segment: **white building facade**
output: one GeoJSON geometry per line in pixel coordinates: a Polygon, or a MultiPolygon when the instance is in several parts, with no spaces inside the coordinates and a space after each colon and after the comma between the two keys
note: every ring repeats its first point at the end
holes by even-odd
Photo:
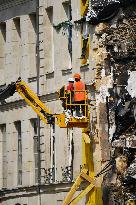
{"type": "MultiPolygon", "coordinates": [[[[39,90],[41,98],[53,113],[61,113],[63,109],[60,101],[56,99],[55,92],[63,85],[67,83],[67,79],[77,72],[81,72],[82,78],[88,85],[90,83],[91,69],[88,65],[81,67],[81,39],[80,28],[74,26],[71,31],[63,29],[59,30],[53,26],[69,20],[73,21],[80,19],[80,2],[77,0],[71,1],[40,0],[38,9],[39,11],[39,30],[37,34],[36,14],[36,8],[37,2],[34,0],[16,0],[14,1],[1,1],[0,8],[0,43],[1,47],[0,58],[1,63],[0,70],[0,83],[1,89],[5,85],[16,81],[20,75],[22,80],[28,83],[31,89],[37,92],[37,78],[36,55],[36,43],[37,35],[39,36],[39,90]]],[[[6,104],[0,104],[0,111],[0,179],[1,201],[2,205],[14,205],[18,203],[22,205],[35,205],[39,204],[46,205],[60,205],[64,199],[73,181],[77,177],[80,172],[82,162],[81,141],[81,130],[77,129],[69,130],[65,129],[61,129],[57,126],[53,127],[45,125],[41,122],[40,136],[41,176],[40,196],[39,197],[38,174],[37,125],[37,116],[27,104],[19,96],[17,92],[15,95],[6,100],[6,104]]]]}

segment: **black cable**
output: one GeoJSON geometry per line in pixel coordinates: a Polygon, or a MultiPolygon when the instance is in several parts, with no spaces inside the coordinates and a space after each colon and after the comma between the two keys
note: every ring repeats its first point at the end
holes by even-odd
{"type": "Polygon", "coordinates": [[[108,171],[112,168],[108,169],[114,163],[114,159],[111,159],[108,164],[106,164],[104,168],[95,176],[96,179],[98,177],[104,173],[105,173],[108,171]],[[107,170],[108,169],[108,170],[107,170]]]}

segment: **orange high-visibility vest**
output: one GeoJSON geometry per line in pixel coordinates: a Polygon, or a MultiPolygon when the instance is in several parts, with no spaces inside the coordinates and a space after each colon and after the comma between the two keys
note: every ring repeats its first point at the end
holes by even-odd
{"type": "Polygon", "coordinates": [[[77,102],[78,101],[82,101],[86,99],[85,88],[85,84],[81,81],[77,81],[79,82],[75,82],[74,85],[74,101],[77,102]],[[81,92],[78,92],[79,91],[81,92]]]}

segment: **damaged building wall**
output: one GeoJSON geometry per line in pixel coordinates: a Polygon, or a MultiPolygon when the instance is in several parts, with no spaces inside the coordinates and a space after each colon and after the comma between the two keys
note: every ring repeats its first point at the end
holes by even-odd
{"type": "Polygon", "coordinates": [[[133,5],[125,8],[121,9],[117,17],[113,20],[112,25],[106,32],[106,48],[109,53],[110,57],[111,68],[113,69],[113,89],[110,89],[110,95],[108,104],[109,108],[111,114],[109,118],[109,123],[114,121],[115,125],[115,131],[113,132],[113,136],[109,136],[112,138],[112,145],[116,159],[117,171],[117,176],[116,187],[114,191],[116,192],[115,197],[119,204],[127,204],[127,201],[136,200],[135,189],[135,182],[136,182],[134,170],[135,168],[135,151],[136,147],[135,124],[135,112],[136,106],[135,93],[135,89],[133,86],[135,83],[135,69],[136,63],[135,59],[136,53],[136,37],[135,33],[136,29],[136,5],[134,2],[133,5]],[[131,175],[129,170],[133,167],[131,175]]]}
{"type": "Polygon", "coordinates": [[[95,70],[95,79],[94,84],[96,96],[97,114],[97,127],[100,138],[102,150],[102,161],[113,160],[111,170],[104,175],[103,186],[103,198],[104,204],[117,204],[121,205],[130,203],[135,204],[136,200],[136,189],[135,185],[136,180],[135,175],[135,153],[136,149],[135,122],[136,103],[135,98],[135,72],[136,60],[135,62],[136,36],[135,34],[136,30],[136,4],[133,2],[126,2],[118,7],[118,11],[114,17],[103,23],[100,23],[96,26],[91,26],[94,30],[91,40],[91,45],[92,53],[95,64],[94,68],[95,70]]]}

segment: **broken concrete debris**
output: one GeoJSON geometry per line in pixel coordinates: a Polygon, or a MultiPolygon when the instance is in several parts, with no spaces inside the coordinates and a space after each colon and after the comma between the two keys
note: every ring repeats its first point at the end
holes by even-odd
{"type": "Polygon", "coordinates": [[[98,24],[95,28],[95,33],[92,40],[93,59],[95,60],[96,79],[95,86],[97,107],[101,103],[106,103],[107,109],[109,141],[111,142],[111,157],[114,162],[111,169],[106,174],[103,181],[103,191],[110,194],[104,198],[104,204],[117,205],[123,205],[136,204],[136,182],[135,178],[136,176],[135,172],[136,144],[136,71],[136,1],[120,1],[93,1],[89,0],[88,12],[85,18],[90,24],[98,24]],[[103,10],[108,9],[109,13],[106,13],[107,19],[103,10]],[[102,21],[106,19],[106,22],[102,21]]]}
{"type": "MultiPolygon", "coordinates": [[[[122,9],[118,14],[115,20],[115,25],[117,26],[111,27],[114,23],[114,18],[110,24],[109,22],[109,26],[106,30],[105,43],[106,49],[110,57],[110,67],[114,69],[109,70],[113,75],[113,87],[109,89],[108,103],[110,140],[111,139],[113,157],[115,158],[115,168],[111,174],[115,178],[107,185],[110,186],[110,193],[112,196],[112,203],[109,198],[109,204],[126,205],[136,203],[136,88],[135,84],[136,78],[135,74],[136,70],[136,32],[136,2],[129,6],[127,1],[124,1],[124,5],[121,1],[122,9]]],[[[132,1],[128,2],[131,3],[132,1]]]]}

